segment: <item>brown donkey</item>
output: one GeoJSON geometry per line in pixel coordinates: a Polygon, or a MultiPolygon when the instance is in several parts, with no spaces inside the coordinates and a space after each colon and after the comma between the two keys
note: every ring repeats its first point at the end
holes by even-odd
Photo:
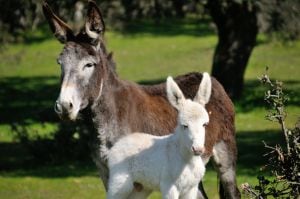
{"type": "MultiPolygon", "coordinates": [[[[93,1],[89,1],[85,26],[79,34],[75,35],[71,29],[53,13],[46,2],[43,6],[43,11],[56,38],[65,45],[57,60],[61,67],[61,88],[59,96],[55,104],[55,110],[60,117],[64,119],[76,120],[79,114],[87,121],[92,122],[97,132],[97,137],[93,141],[94,150],[93,157],[98,167],[103,184],[107,187],[108,176],[107,161],[107,153],[110,148],[122,135],[134,132],[146,132],[150,134],[160,132],[159,136],[171,133],[176,125],[177,112],[169,103],[166,96],[165,83],[149,86],[145,86],[122,80],[117,76],[114,63],[111,57],[107,52],[103,39],[105,28],[100,10],[93,1]]],[[[206,151],[204,160],[207,164],[211,156],[220,180],[220,198],[241,198],[236,185],[236,159],[237,151],[235,139],[234,116],[234,108],[232,102],[216,79],[212,78],[212,89],[211,100],[206,106],[211,118],[207,127],[205,145],[206,151]]],[[[202,78],[202,73],[190,73],[176,78],[175,80],[187,98],[194,98],[202,78]]],[[[141,187],[137,181],[136,186],[141,187]]]]}

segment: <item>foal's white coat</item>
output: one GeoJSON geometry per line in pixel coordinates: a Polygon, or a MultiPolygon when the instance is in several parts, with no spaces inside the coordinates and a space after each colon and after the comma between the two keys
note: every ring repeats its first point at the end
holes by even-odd
{"type": "Polygon", "coordinates": [[[174,198],[180,198],[193,199],[197,197],[197,187],[205,172],[205,167],[200,154],[204,152],[205,134],[205,126],[209,120],[209,116],[204,106],[209,100],[211,93],[211,80],[208,74],[204,73],[198,92],[193,101],[186,99],[178,86],[172,78],[168,76],[167,83],[167,95],[170,102],[178,111],[178,124],[173,134],[161,137],[142,133],[133,133],[122,138],[113,146],[108,155],[109,175],[109,185],[107,197],[109,199],[146,198],[154,190],[161,191],[163,198],[167,199],[174,198]],[[134,183],[142,184],[142,190],[135,190],[134,183]]]}

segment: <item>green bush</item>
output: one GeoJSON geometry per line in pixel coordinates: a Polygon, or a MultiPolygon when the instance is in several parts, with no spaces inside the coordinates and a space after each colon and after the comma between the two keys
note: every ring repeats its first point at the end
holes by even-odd
{"type": "Polygon", "coordinates": [[[258,185],[253,188],[248,183],[242,184],[242,189],[245,195],[252,198],[265,199],[269,196],[276,198],[299,198],[300,194],[300,121],[299,119],[294,129],[290,130],[285,126],[285,119],[287,115],[285,108],[288,98],[282,90],[283,83],[278,81],[272,82],[267,75],[262,75],[261,82],[268,88],[265,94],[265,100],[269,107],[269,112],[266,117],[269,120],[278,122],[281,128],[282,135],[285,139],[285,142],[283,146],[278,145],[274,146],[270,146],[265,143],[264,142],[267,152],[265,156],[268,157],[266,168],[273,174],[273,178],[269,179],[263,176],[258,176],[258,185]]]}

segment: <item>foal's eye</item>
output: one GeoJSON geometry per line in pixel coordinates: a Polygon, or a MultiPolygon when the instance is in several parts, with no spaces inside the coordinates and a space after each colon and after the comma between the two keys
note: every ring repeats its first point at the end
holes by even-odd
{"type": "Polygon", "coordinates": [[[188,129],[188,126],[186,125],[182,125],[182,126],[184,130],[188,129]]]}
{"type": "Polygon", "coordinates": [[[209,123],[207,122],[208,123],[204,123],[203,126],[206,127],[207,127],[209,123]]]}
{"type": "Polygon", "coordinates": [[[95,63],[87,63],[84,67],[84,68],[88,67],[86,68],[90,68],[96,65],[95,64],[95,63]]]}

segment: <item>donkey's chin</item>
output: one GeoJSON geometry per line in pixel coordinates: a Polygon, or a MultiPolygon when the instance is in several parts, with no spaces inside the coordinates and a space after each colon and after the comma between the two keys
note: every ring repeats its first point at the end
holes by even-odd
{"type": "Polygon", "coordinates": [[[61,113],[63,114],[58,114],[61,120],[68,121],[75,121],[77,119],[78,115],[78,111],[71,111],[73,112],[61,113]]]}
{"type": "Polygon", "coordinates": [[[69,116],[69,118],[71,121],[75,121],[77,119],[78,115],[78,110],[76,113],[72,112],[69,116]]]}

